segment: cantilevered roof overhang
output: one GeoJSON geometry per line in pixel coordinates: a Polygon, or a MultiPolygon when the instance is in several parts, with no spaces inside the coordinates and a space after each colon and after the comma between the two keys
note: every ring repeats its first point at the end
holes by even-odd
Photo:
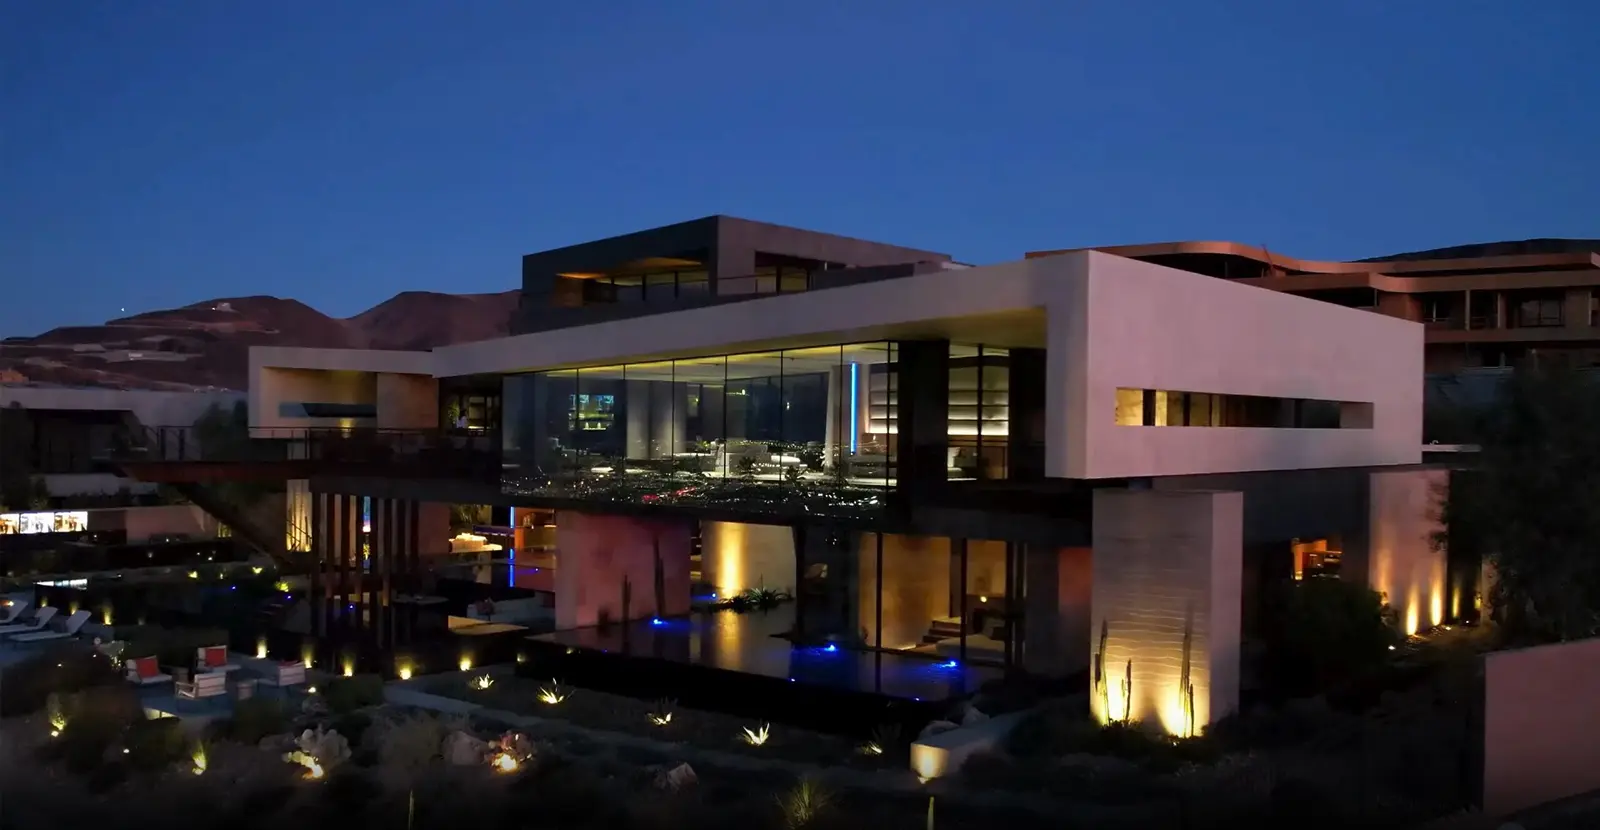
{"type": "Polygon", "coordinates": [[[489,340],[440,348],[433,352],[433,373],[440,377],[482,374],[502,374],[872,341],[940,338],[1014,348],[1046,345],[1046,306],[1067,295],[1066,286],[1086,279],[1091,259],[1108,255],[1091,251],[1071,255],[923,274],[489,340]]]}

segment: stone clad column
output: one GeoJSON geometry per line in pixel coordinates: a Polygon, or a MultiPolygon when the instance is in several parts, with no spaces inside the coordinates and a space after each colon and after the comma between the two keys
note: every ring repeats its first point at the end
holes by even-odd
{"type": "Polygon", "coordinates": [[[1234,711],[1238,705],[1241,611],[1243,493],[1100,489],[1094,493],[1091,658],[1091,707],[1097,719],[1103,721],[1128,719],[1169,735],[1192,735],[1234,711]]]}

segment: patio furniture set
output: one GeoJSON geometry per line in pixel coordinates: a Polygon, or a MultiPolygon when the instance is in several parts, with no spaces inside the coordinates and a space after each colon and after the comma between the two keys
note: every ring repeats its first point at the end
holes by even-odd
{"type": "Polygon", "coordinates": [[[286,697],[297,687],[305,686],[307,682],[306,667],[299,662],[275,662],[259,661],[246,672],[239,664],[231,662],[226,645],[197,648],[193,666],[162,666],[155,656],[132,657],[124,661],[126,680],[140,688],[159,687],[171,682],[177,704],[187,702],[205,705],[228,698],[231,689],[234,699],[247,699],[259,688],[273,688],[286,697]],[[229,678],[235,672],[250,677],[229,678]]]}
{"type": "Polygon", "coordinates": [[[45,606],[30,610],[28,603],[14,603],[9,609],[10,613],[0,626],[0,643],[9,646],[25,645],[69,639],[77,635],[92,615],[87,611],[77,611],[64,618],[58,616],[59,610],[53,606],[45,606]]]}

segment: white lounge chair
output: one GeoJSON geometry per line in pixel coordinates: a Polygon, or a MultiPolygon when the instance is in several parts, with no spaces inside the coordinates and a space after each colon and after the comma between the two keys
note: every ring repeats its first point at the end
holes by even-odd
{"type": "Polygon", "coordinates": [[[240,665],[230,662],[228,657],[227,646],[215,646],[197,648],[195,667],[197,672],[215,672],[226,673],[238,670],[240,665]]]}
{"type": "Polygon", "coordinates": [[[56,615],[59,610],[53,606],[44,606],[35,610],[29,620],[15,624],[0,626],[0,638],[5,638],[14,635],[38,632],[45,628],[56,615]]]}
{"type": "Polygon", "coordinates": [[[9,641],[14,644],[25,644],[66,639],[76,636],[92,615],[89,611],[80,610],[63,619],[56,620],[49,628],[38,632],[12,636],[9,641]]]}
{"type": "Polygon", "coordinates": [[[172,682],[172,676],[161,671],[156,657],[151,656],[125,660],[125,678],[130,682],[139,686],[146,686],[162,684],[172,682]]]}
{"type": "Polygon", "coordinates": [[[304,664],[296,662],[278,662],[269,665],[257,682],[259,686],[276,688],[286,694],[291,687],[307,684],[307,673],[304,664]]]}
{"type": "Polygon", "coordinates": [[[175,681],[175,697],[177,701],[202,702],[211,699],[225,697],[227,693],[227,674],[219,671],[198,672],[188,680],[175,681]]]}
{"type": "Polygon", "coordinates": [[[0,608],[0,625],[8,625],[16,623],[32,606],[31,601],[14,601],[0,608]]]}

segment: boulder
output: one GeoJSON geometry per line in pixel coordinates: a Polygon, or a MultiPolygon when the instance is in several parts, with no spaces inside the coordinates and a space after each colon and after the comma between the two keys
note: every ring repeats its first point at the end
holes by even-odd
{"type": "Polygon", "coordinates": [[[677,792],[697,783],[697,775],[691,766],[686,762],[658,771],[654,780],[654,785],[656,789],[668,792],[677,792]]]}
{"type": "Polygon", "coordinates": [[[479,765],[484,763],[489,753],[489,744],[465,732],[455,731],[446,736],[441,747],[441,754],[446,764],[461,766],[479,765]]]}

